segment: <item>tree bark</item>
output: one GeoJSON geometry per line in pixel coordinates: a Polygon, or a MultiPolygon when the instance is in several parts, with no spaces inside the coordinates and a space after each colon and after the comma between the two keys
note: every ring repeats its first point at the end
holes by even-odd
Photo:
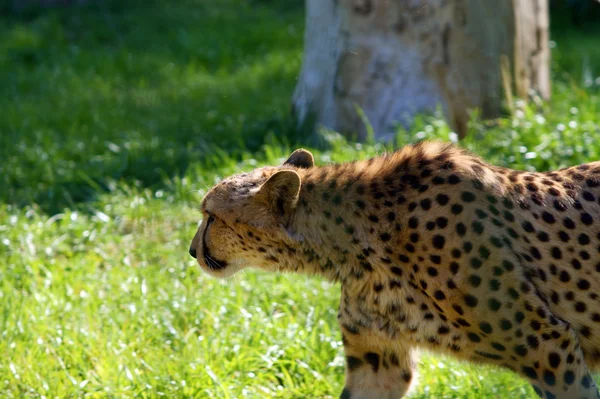
{"type": "Polygon", "coordinates": [[[526,98],[533,90],[546,100],[550,95],[548,29],[548,0],[307,0],[304,66],[293,98],[295,112],[301,122],[312,121],[346,134],[357,134],[359,139],[365,139],[367,130],[361,112],[366,116],[378,139],[384,139],[394,132],[397,123],[409,125],[417,113],[428,112],[441,105],[451,126],[463,137],[466,133],[470,110],[479,109],[483,117],[490,118],[500,116],[505,95],[526,98]]]}

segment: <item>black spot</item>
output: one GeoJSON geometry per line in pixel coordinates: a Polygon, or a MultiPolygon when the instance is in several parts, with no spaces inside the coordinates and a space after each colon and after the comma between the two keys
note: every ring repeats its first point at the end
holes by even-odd
{"type": "Polygon", "coordinates": [[[488,300],[488,306],[490,310],[494,311],[494,312],[499,310],[501,306],[501,303],[497,300],[493,298],[492,298],[488,300]]]}
{"type": "Polygon", "coordinates": [[[450,269],[453,274],[456,275],[458,273],[459,269],[459,264],[456,262],[452,262],[450,265],[450,269]]]}
{"type": "Polygon", "coordinates": [[[559,275],[559,279],[563,282],[569,282],[571,278],[568,272],[564,270],[562,271],[561,271],[559,275]]]}
{"type": "Polygon", "coordinates": [[[494,291],[498,291],[500,288],[501,284],[499,280],[493,279],[489,281],[489,286],[490,290],[494,291]]]}
{"type": "Polygon", "coordinates": [[[553,372],[549,370],[546,370],[545,369],[543,379],[544,377],[544,382],[549,386],[554,386],[556,382],[556,380],[555,376],[553,372]]]}
{"type": "Polygon", "coordinates": [[[526,338],[527,343],[530,348],[533,349],[537,349],[539,346],[539,340],[536,336],[532,335],[528,335],[526,338]]]}
{"type": "Polygon", "coordinates": [[[469,327],[472,325],[462,318],[458,318],[456,321],[460,326],[469,327]]]}
{"type": "Polygon", "coordinates": [[[503,331],[507,331],[511,329],[512,329],[513,325],[509,320],[504,319],[500,321],[500,326],[503,331]]]}
{"type": "Polygon", "coordinates": [[[584,279],[580,279],[577,283],[578,288],[582,290],[588,290],[590,287],[590,282],[584,279]]]}
{"type": "Polygon", "coordinates": [[[409,371],[403,371],[401,376],[403,380],[407,383],[409,383],[411,381],[412,377],[412,373],[409,371]]]}
{"type": "Polygon", "coordinates": [[[535,247],[531,247],[530,250],[531,255],[536,259],[540,260],[542,257],[540,251],[535,247]]]}
{"type": "MultiPolygon", "coordinates": [[[[537,374],[535,370],[533,368],[524,366],[521,370],[525,376],[531,379],[537,379],[537,374]]],[[[542,396],[541,394],[540,396],[542,396]]]]}
{"type": "Polygon", "coordinates": [[[449,184],[455,185],[461,182],[461,179],[457,176],[453,174],[449,176],[447,180],[449,184]]]}
{"type": "Polygon", "coordinates": [[[470,242],[467,241],[463,243],[463,248],[464,252],[469,253],[471,252],[473,248],[473,244],[470,242]]]}
{"type": "Polygon", "coordinates": [[[562,259],[562,251],[557,247],[553,247],[551,250],[551,254],[554,259],[562,259]]]}
{"type": "Polygon", "coordinates": [[[484,229],[484,227],[482,223],[478,221],[476,221],[472,223],[472,226],[475,232],[480,235],[483,233],[484,229]]]}
{"type": "Polygon", "coordinates": [[[467,336],[469,337],[467,338],[473,342],[477,342],[476,343],[481,341],[481,338],[476,333],[470,332],[469,332],[467,336]]]}
{"type": "Polygon", "coordinates": [[[461,194],[461,199],[465,202],[469,203],[475,201],[476,197],[473,193],[466,191],[461,194]]]}
{"type": "Polygon", "coordinates": [[[582,194],[584,200],[592,202],[595,201],[595,198],[593,194],[587,191],[584,191],[582,194]]]}
{"type": "Polygon", "coordinates": [[[555,369],[558,368],[561,362],[561,358],[559,354],[555,352],[551,352],[548,357],[549,363],[551,367],[555,369]]]}
{"type": "Polygon", "coordinates": [[[352,356],[347,356],[346,360],[349,371],[352,371],[362,366],[363,362],[362,360],[356,357],[352,356]]]}
{"type": "Polygon", "coordinates": [[[385,232],[381,234],[380,235],[380,239],[385,242],[389,241],[391,239],[391,235],[389,233],[385,232]]]}
{"type": "Polygon", "coordinates": [[[430,260],[435,264],[441,264],[441,257],[438,255],[430,255],[430,260]]]}
{"type": "Polygon", "coordinates": [[[515,353],[519,356],[524,357],[526,356],[528,352],[526,347],[524,346],[526,345],[519,345],[514,348],[515,353]]]}
{"type": "Polygon", "coordinates": [[[488,359],[495,360],[501,360],[503,359],[502,356],[495,354],[487,352],[479,351],[474,352],[478,355],[488,359]]]}
{"type": "Polygon", "coordinates": [[[589,226],[589,225],[593,224],[593,220],[592,216],[588,213],[582,213],[581,216],[581,220],[584,224],[589,226]]]}
{"type": "Polygon", "coordinates": [[[484,246],[480,246],[479,251],[479,255],[484,259],[488,259],[490,255],[490,252],[488,248],[484,246]]]}
{"type": "Polygon", "coordinates": [[[472,275],[469,277],[469,281],[470,283],[473,287],[477,287],[481,284],[482,278],[477,275],[472,275]]]}
{"type": "Polygon", "coordinates": [[[438,334],[443,335],[445,335],[449,333],[450,331],[449,327],[443,325],[438,328],[438,334]]]}
{"type": "Polygon", "coordinates": [[[459,315],[463,315],[464,314],[464,310],[459,305],[453,304],[452,307],[459,315]]]}
{"type": "Polygon", "coordinates": [[[519,323],[521,323],[525,318],[525,316],[523,312],[517,311],[519,312],[516,312],[514,317],[516,322],[519,323]]]}
{"type": "Polygon", "coordinates": [[[411,217],[409,220],[408,224],[410,228],[415,229],[417,228],[419,223],[417,218],[415,217],[411,217]]]}
{"type": "Polygon", "coordinates": [[[564,381],[566,385],[572,385],[575,379],[575,375],[573,371],[569,370],[564,373],[564,381]]]}
{"type": "Polygon", "coordinates": [[[575,229],[576,226],[572,219],[571,219],[567,217],[563,221],[563,225],[568,229],[575,229]]]}
{"type": "Polygon", "coordinates": [[[581,382],[582,386],[586,389],[589,389],[591,385],[591,378],[587,375],[586,375],[582,378],[581,382]]]}
{"type": "Polygon", "coordinates": [[[479,326],[482,332],[488,334],[492,333],[493,330],[491,325],[490,324],[486,322],[482,322],[479,326]]]}
{"type": "Polygon", "coordinates": [[[486,213],[480,209],[476,209],[475,214],[476,212],[477,217],[481,219],[484,219],[488,217],[487,213],[486,213]]]}
{"type": "Polygon", "coordinates": [[[483,264],[482,260],[476,257],[474,257],[470,259],[471,267],[477,270],[477,269],[481,268],[481,267],[483,264]]]}
{"type": "Polygon", "coordinates": [[[421,207],[425,210],[429,210],[431,207],[431,200],[429,199],[423,199],[420,203],[421,207]]]}
{"type": "Polygon", "coordinates": [[[464,209],[462,205],[460,204],[453,204],[451,208],[451,212],[455,215],[462,213],[463,209],[464,209]]]}
{"type": "Polygon", "coordinates": [[[514,266],[515,267],[513,263],[507,260],[503,260],[503,262],[502,264],[505,270],[510,272],[510,271],[514,270],[514,266]]]}
{"type": "Polygon", "coordinates": [[[600,180],[599,180],[595,178],[590,178],[592,179],[587,179],[586,182],[587,186],[593,188],[600,186],[600,180]]]}
{"type": "Polygon", "coordinates": [[[527,232],[530,233],[531,233],[535,231],[535,230],[533,226],[530,222],[527,221],[522,224],[523,229],[527,232]]]}
{"type": "Polygon", "coordinates": [[[449,197],[445,194],[439,194],[436,196],[436,200],[441,206],[446,205],[449,201],[449,197]]]}
{"type": "Polygon", "coordinates": [[[445,217],[438,217],[436,220],[436,222],[439,228],[442,229],[446,227],[448,223],[448,219],[445,217]]]}
{"type": "Polygon", "coordinates": [[[567,210],[567,206],[561,201],[559,200],[555,200],[553,203],[555,209],[561,212],[563,212],[567,210]]]}
{"type": "Polygon", "coordinates": [[[379,368],[379,355],[375,353],[371,352],[365,354],[365,358],[366,362],[370,364],[372,368],[373,372],[377,373],[377,372],[379,368]]]}
{"type": "Polygon", "coordinates": [[[545,232],[540,231],[539,233],[538,231],[537,238],[542,242],[548,242],[549,240],[549,235],[545,232]]]}
{"type": "Polygon", "coordinates": [[[460,237],[465,236],[467,230],[466,226],[462,223],[458,223],[456,226],[456,230],[460,237]]]}
{"type": "Polygon", "coordinates": [[[432,242],[433,246],[437,249],[443,249],[443,248],[445,244],[445,239],[444,237],[440,235],[436,235],[435,237],[434,235],[432,242]]]}
{"type": "Polygon", "coordinates": [[[464,299],[467,306],[472,307],[476,307],[478,303],[478,299],[474,296],[470,294],[468,294],[464,296],[464,299]]]}

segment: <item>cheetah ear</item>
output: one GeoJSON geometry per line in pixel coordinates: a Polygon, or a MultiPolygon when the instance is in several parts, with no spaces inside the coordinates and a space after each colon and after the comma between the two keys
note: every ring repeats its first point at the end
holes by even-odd
{"type": "Polygon", "coordinates": [[[282,165],[289,165],[294,166],[300,168],[312,168],[314,165],[314,158],[312,154],[308,151],[304,149],[296,149],[290,156],[282,165]]]}
{"type": "Polygon", "coordinates": [[[295,208],[297,204],[299,196],[301,183],[300,176],[294,170],[280,170],[274,174],[261,186],[257,195],[270,209],[272,214],[276,215],[277,218],[287,218],[295,208]]]}

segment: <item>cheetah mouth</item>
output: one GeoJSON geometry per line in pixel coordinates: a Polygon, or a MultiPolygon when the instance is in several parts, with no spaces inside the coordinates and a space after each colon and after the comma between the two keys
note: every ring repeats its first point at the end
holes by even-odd
{"type": "Polygon", "coordinates": [[[209,229],[211,225],[214,221],[214,216],[209,216],[206,227],[205,232],[202,239],[202,245],[203,257],[206,264],[210,270],[215,271],[221,270],[227,267],[227,262],[218,260],[211,256],[206,243],[206,237],[209,229]]]}

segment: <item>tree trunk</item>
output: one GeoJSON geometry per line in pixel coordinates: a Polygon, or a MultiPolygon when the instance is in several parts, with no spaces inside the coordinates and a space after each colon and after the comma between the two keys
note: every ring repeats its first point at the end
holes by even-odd
{"type": "Polygon", "coordinates": [[[394,132],[396,123],[410,124],[416,113],[432,111],[441,104],[451,126],[463,137],[466,132],[470,110],[479,109],[483,117],[493,118],[500,114],[505,95],[527,97],[533,89],[545,99],[550,96],[548,29],[548,0],[306,0],[306,27],[304,64],[293,99],[295,112],[301,122],[312,121],[347,134],[357,134],[359,139],[365,139],[367,130],[363,118],[367,118],[379,139],[384,139],[394,132]]]}

